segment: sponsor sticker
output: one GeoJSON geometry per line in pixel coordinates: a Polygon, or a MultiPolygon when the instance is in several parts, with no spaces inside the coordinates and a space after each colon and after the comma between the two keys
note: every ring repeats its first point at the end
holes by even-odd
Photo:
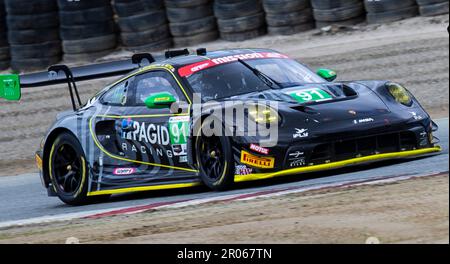
{"type": "Polygon", "coordinates": [[[299,138],[305,138],[309,136],[309,134],[308,129],[303,129],[305,128],[301,129],[295,128],[296,132],[293,136],[294,139],[299,138]]]}
{"type": "Polygon", "coordinates": [[[355,124],[359,124],[372,122],[376,121],[372,118],[364,118],[362,119],[357,119],[353,120],[354,125],[355,124]]]}
{"type": "Polygon", "coordinates": [[[289,57],[285,55],[279,53],[273,52],[252,52],[254,53],[239,54],[222,57],[217,58],[203,61],[192,64],[182,67],[178,70],[179,76],[184,77],[189,76],[202,70],[216,66],[233,62],[237,61],[238,59],[242,60],[263,59],[274,59],[272,58],[281,59],[288,59],[289,57]]]}
{"type": "Polygon", "coordinates": [[[329,100],[333,99],[332,98],[332,96],[327,92],[319,88],[314,88],[310,89],[303,89],[295,91],[290,91],[286,93],[289,95],[298,102],[300,103],[317,102],[329,100]]]}
{"type": "Polygon", "coordinates": [[[245,151],[241,151],[241,163],[253,166],[254,167],[263,168],[265,169],[274,168],[275,160],[273,157],[260,157],[249,153],[245,151]]]}
{"type": "Polygon", "coordinates": [[[136,172],[136,168],[116,168],[115,170],[114,168],[113,174],[116,175],[130,175],[136,172]]]}
{"type": "Polygon", "coordinates": [[[235,168],[235,175],[248,175],[252,173],[253,171],[253,169],[248,167],[244,165],[236,165],[235,168]]]}
{"type": "Polygon", "coordinates": [[[254,151],[262,154],[267,155],[269,154],[269,149],[267,148],[265,148],[255,144],[251,144],[250,147],[250,149],[254,151]]]}

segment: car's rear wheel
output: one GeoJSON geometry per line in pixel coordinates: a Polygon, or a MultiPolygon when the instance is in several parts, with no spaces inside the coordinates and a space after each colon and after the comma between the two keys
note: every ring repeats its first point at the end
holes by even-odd
{"type": "Polygon", "coordinates": [[[61,133],[55,140],[50,151],[48,164],[49,168],[49,172],[53,188],[59,198],[64,202],[71,205],[80,205],[88,202],[87,196],[88,188],[88,168],[82,148],[77,139],[72,135],[68,133],[61,133]]]}
{"type": "Polygon", "coordinates": [[[231,145],[229,137],[223,136],[208,136],[201,134],[203,135],[197,137],[196,142],[196,159],[201,178],[204,184],[213,190],[220,191],[229,189],[234,184],[234,165],[231,145]]]}

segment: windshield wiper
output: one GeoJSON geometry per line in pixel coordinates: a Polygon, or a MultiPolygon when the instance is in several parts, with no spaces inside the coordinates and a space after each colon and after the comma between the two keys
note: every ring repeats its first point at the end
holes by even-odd
{"type": "Polygon", "coordinates": [[[281,84],[276,81],[262,72],[255,68],[250,65],[244,61],[240,59],[238,59],[238,63],[239,62],[243,65],[249,69],[261,80],[268,86],[273,89],[274,89],[274,84],[275,84],[280,88],[282,88],[281,84]]]}

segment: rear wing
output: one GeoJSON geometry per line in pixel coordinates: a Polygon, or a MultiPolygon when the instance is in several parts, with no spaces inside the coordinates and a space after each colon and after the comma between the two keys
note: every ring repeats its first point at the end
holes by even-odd
{"type": "Polygon", "coordinates": [[[95,64],[70,68],[65,65],[54,65],[48,68],[47,72],[40,72],[22,75],[11,74],[5,75],[0,75],[0,98],[17,101],[21,99],[21,89],[38,87],[61,84],[67,83],[74,112],[82,105],[76,84],[76,82],[88,80],[105,78],[123,75],[140,68],[145,59],[149,65],[157,60],[149,53],[141,53],[135,54],[130,59],[118,61],[95,64]]]}

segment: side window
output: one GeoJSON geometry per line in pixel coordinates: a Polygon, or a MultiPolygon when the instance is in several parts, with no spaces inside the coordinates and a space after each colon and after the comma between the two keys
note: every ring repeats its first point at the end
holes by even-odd
{"type": "Polygon", "coordinates": [[[180,89],[178,85],[172,76],[168,73],[164,71],[154,71],[147,73],[143,74],[136,77],[135,85],[135,89],[134,98],[135,96],[134,104],[136,105],[143,106],[146,98],[156,93],[164,92],[168,92],[172,94],[179,101],[184,101],[185,98],[180,89]]]}
{"type": "Polygon", "coordinates": [[[127,105],[128,97],[128,92],[132,82],[134,78],[130,78],[126,80],[125,80],[111,88],[102,96],[101,101],[103,104],[112,105],[123,106],[127,105]]]}

